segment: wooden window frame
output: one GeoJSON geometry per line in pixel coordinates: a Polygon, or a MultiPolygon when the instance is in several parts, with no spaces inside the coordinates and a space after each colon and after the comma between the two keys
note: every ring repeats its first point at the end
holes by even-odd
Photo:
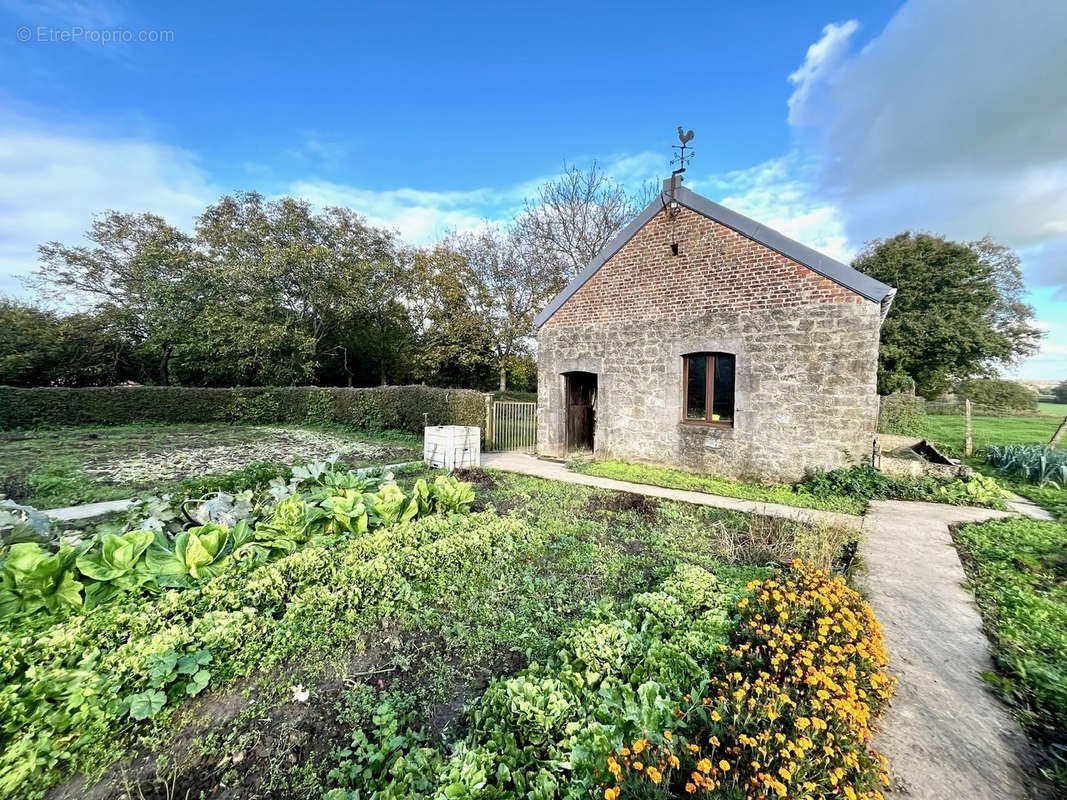
{"type": "MultiPolygon", "coordinates": [[[[731,420],[712,420],[714,405],[714,384],[716,368],[719,355],[730,355],[713,352],[697,352],[682,356],[683,362],[681,393],[681,422],[685,424],[719,428],[734,428],[733,419],[736,413],[735,408],[731,409],[731,420]],[[705,375],[705,417],[701,419],[688,418],[688,376],[689,358],[704,357],[706,365],[705,375]]],[[[736,380],[736,360],[735,362],[735,382],[736,380]]]]}

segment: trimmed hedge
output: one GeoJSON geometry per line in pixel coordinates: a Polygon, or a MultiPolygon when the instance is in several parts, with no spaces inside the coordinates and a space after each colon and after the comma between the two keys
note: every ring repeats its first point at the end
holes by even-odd
{"type": "Polygon", "coordinates": [[[926,416],[925,399],[912,394],[897,393],[880,397],[880,409],[878,430],[883,433],[919,436],[923,435],[926,416]]]}
{"type": "Polygon", "coordinates": [[[473,390],[450,390],[417,385],[364,388],[311,387],[206,388],[129,386],[84,388],[20,388],[0,386],[0,430],[73,425],[117,425],[141,423],[200,423],[205,422],[347,424],[363,428],[395,429],[421,433],[426,414],[430,424],[452,424],[485,427],[484,396],[473,390]]]}

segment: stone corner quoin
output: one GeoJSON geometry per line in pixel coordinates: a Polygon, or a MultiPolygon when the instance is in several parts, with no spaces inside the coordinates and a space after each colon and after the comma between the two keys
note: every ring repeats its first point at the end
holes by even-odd
{"type": "Polygon", "coordinates": [[[596,374],[594,455],[677,467],[749,479],[793,481],[815,466],[831,469],[860,461],[869,451],[879,415],[876,381],[881,305],[701,213],[682,206],[673,215],[665,208],[650,220],[551,315],[538,330],[538,451],[545,456],[568,455],[566,373],[577,371],[596,374]],[[684,354],[717,351],[735,355],[734,418],[732,427],[701,426],[682,422],[684,354]]]}

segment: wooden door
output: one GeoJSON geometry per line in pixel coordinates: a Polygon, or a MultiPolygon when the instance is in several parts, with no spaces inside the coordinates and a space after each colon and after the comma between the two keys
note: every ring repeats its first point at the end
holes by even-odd
{"type": "Polygon", "coordinates": [[[566,400],[566,439],[568,452],[594,450],[596,415],[597,377],[594,373],[575,372],[566,374],[565,396],[566,400]]]}

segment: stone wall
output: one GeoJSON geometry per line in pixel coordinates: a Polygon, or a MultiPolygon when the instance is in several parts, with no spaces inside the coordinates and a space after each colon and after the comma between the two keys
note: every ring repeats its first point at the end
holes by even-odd
{"type": "Polygon", "coordinates": [[[539,332],[538,452],[565,457],[564,372],[589,371],[599,376],[595,456],[683,467],[696,471],[761,480],[788,481],[800,479],[806,470],[817,466],[830,469],[869,457],[878,411],[875,381],[878,339],[878,306],[872,304],[844,306],[825,305],[774,311],[725,312],[668,323],[661,320],[544,328],[539,332]],[[682,355],[702,351],[728,352],[736,355],[734,427],[721,428],[682,422],[682,355]]]}
{"type": "Polygon", "coordinates": [[[869,458],[878,416],[876,385],[880,306],[705,217],[685,210],[673,223],[659,214],[577,291],[538,332],[538,451],[546,455],[565,457],[564,372],[591,372],[598,375],[595,457],[646,462],[750,479],[793,482],[813,467],[834,468],[869,458]],[[734,427],[718,427],[682,422],[682,355],[695,352],[724,352],[736,355],[734,427]],[[679,238],[681,256],[670,256],[671,237],[679,238]]]}

